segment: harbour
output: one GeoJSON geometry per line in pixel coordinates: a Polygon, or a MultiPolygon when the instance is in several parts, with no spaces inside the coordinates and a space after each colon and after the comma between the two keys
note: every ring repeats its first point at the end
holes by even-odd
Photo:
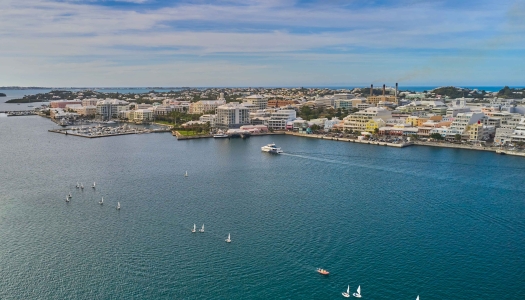
{"type": "Polygon", "coordinates": [[[0,284],[0,299],[65,298],[90,299],[116,295],[121,298],[246,299],[256,298],[303,299],[337,298],[349,286],[352,294],[359,287],[363,299],[415,299],[418,294],[424,299],[447,299],[451,294],[460,299],[499,299],[501,289],[517,300],[525,296],[520,273],[525,266],[523,245],[525,238],[523,188],[519,183],[525,167],[521,158],[482,151],[469,151],[432,147],[403,147],[403,151],[390,147],[287,135],[270,135],[246,139],[205,139],[177,142],[170,133],[126,135],[116,139],[74,139],[47,131],[57,126],[41,117],[1,118],[0,172],[0,234],[3,242],[0,246],[0,274],[5,279],[0,284]],[[262,153],[261,146],[274,143],[283,149],[281,156],[262,153]],[[328,276],[317,273],[316,268],[329,270],[328,276]],[[74,187],[77,181],[85,184],[83,191],[74,187]],[[205,233],[197,232],[203,223],[207,225],[205,233]],[[70,192],[72,197],[68,204],[63,200],[70,192]],[[231,232],[231,244],[224,241],[231,232]],[[190,232],[195,222],[197,233],[190,232]],[[119,201],[123,209],[115,209],[119,201]],[[96,190],[90,187],[96,180],[96,190]]]}

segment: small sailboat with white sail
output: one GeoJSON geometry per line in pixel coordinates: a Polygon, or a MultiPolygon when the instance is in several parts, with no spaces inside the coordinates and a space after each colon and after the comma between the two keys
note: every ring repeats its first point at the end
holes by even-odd
{"type": "Polygon", "coordinates": [[[188,177],[188,171],[186,171],[184,177],[188,177]]]}
{"type": "Polygon", "coordinates": [[[76,187],[77,189],[81,187],[80,186],[78,182],[77,181],[76,187]]]}
{"type": "Polygon", "coordinates": [[[94,182],[92,186],[93,189],[97,188],[96,187],[96,183],[94,182]]]}
{"type": "Polygon", "coordinates": [[[351,297],[350,296],[350,289],[349,284],[346,292],[342,292],[342,295],[347,298],[351,297]]]}
{"type": "Polygon", "coordinates": [[[66,202],[70,202],[70,199],[68,195],[66,198],[66,202]]]}
{"type": "Polygon", "coordinates": [[[231,243],[231,239],[230,234],[229,232],[228,237],[225,241],[228,243],[231,243]]]}
{"type": "Polygon", "coordinates": [[[80,189],[82,189],[83,191],[84,187],[82,183],[80,185],[80,189]]]}
{"type": "Polygon", "coordinates": [[[103,196],[99,202],[100,205],[103,205],[103,199],[104,201],[103,196]]]}
{"type": "Polygon", "coordinates": [[[197,232],[196,231],[196,225],[195,223],[191,231],[193,233],[197,232]]]}
{"type": "Polygon", "coordinates": [[[71,199],[72,197],[71,193],[69,193],[67,197],[71,199]]]}
{"type": "Polygon", "coordinates": [[[419,300],[419,294],[416,299],[417,300],[419,300]]]}
{"type": "Polygon", "coordinates": [[[199,229],[199,232],[204,233],[204,224],[203,224],[201,229],[199,229]]]}
{"type": "Polygon", "coordinates": [[[361,298],[362,296],[361,297],[361,292],[360,285],[359,285],[356,292],[352,294],[354,295],[353,296],[357,298],[361,298]]]}
{"type": "Polygon", "coordinates": [[[119,210],[120,210],[121,206],[120,208],[120,202],[117,202],[117,204],[116,209],[119,210]]]}

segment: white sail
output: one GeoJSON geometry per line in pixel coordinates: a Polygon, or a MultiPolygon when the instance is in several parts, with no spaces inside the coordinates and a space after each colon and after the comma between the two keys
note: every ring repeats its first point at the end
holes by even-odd
{"type": "Polygon", "coordinates": [[[357,291],[358,294],[361,294],[361,291],[360,286],[358,286],[357,291]]]}
{"type": "Polygon", "coordinates": [[[350,292],[350,288],[348,284],[347,293],[348,295],[350,292]]]}
{"type": "Polygon", "coordinates": [[[188,177],[188,172],[187,170],[184,176],[187,177],[188,177]]]}
{"type": "Polygon", "coordinates": [[[96,183],[94,182],[92,186],[92,188],[96,188],[96,183]]]}
{"type": "Polygon", "coordinates": [[[120,202],[117,202],[117,209],[120,209],[120,202]]]}
{"type": "Polygon", "coordinates": [[[200,232],[204,232],[204,225],[203,223],[201,230],[200,228],[200,232]]]}
{"type": "Polygon", "coordinates": [[[416,299],[417,300],[419,300],[419,294],[416,299]]]}
{"type": "Polygon", "coordinates": [[[231,242],[230,234],[229,232],[228,237],[225,241],[229,243],[231,242]]]}
{"type": "Polygon", "coordinates": [[[196,232],[196,224],[194,224],[192,231],[191,229],[192,232],[196,232]]]}

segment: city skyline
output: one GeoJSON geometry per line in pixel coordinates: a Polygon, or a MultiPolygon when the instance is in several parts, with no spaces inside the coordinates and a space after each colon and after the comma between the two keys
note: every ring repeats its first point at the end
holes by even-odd
{"type": "Polygon", "coordinates": [[[525,1],[464,1],[460,4],[450,1],[376,1],[372,2],[320,1],[167,1],[160,0],[80,1],[29,0],[22,2],[6,0],[0,15],[0,33],[3,43],[0,53],[0,63],[4,71],[0,77],[1,86],[287,86],[319,86],[362,85],[398,82],[404,86],[427,85],[523,85],[525,62],[521,56],[525,47],[525,1]]]}

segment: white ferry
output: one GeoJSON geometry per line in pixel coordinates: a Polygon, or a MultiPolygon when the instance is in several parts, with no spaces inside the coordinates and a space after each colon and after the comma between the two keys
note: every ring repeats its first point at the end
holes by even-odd
{"type": "Polygon", "coordinates": [[[220,130],[215,134],[212,136],[215,138],[228,138],[229,136],[229,135],[225,133],[221,130],[220,130]]]}
{"type": "Polygon", "coordinates": [[[262,151],[265,152],[276,154],[278,154],[283,153],[283,152],[280,147],[278,147],[274,144],[273,143],[262,147],[261,148],[262,151]]]}

